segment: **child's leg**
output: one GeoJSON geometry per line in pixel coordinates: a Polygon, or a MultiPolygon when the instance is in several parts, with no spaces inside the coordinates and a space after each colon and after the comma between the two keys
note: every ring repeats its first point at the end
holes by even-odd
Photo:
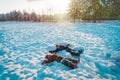
{"type": "Polygon", "coordinates": [[[63,59],[62,61],[62,65],[63,64],[73,69],[76,68],[77,68],[77,64],[76,63],[72,63],[71,61],[67,59],[63,59]]]}
{"type": "Polygon", "coordinates": [[[64,58],[72,62],[73,63],[78,63],[80,61],[69,58],[64,58]]]}
{"type": "Polygon", "coordinates": [[[72,49],[68,47],[66,50],[66,51],[71,53],[72,49]]]}
{"type": "Polygon", "coordinates": [[[72,56],[80,56],[79,52],[70,48],[67,48],[66,51],[70,53],[72,56]]]}
{"type": "Polygon", "coordinates": [[[73,56],[80,56],[80,54],[82,54],[84,50],[82,49],[78,50],[74,50],[70,48],[67,48],[66,51],[68,52],[73,56]]]}

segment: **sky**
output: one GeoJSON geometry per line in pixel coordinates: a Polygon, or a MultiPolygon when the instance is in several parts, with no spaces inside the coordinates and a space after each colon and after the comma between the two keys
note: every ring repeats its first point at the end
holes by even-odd
{"type": "Polygon", "coordinates": [[[0,0],[0,13],[5,13],[15,10],[19,11],[18,10],[22,11],[25,10],[25,11],[30,12],[35,11],[37,13],[51,13],[55,14],[56,13],[60,14],[61,13],[65,13],[68,9],[68,7],[70,0],[0,0]]]}

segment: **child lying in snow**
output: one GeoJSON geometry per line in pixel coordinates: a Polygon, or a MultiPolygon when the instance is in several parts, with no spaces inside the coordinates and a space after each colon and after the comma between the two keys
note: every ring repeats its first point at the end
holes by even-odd
{"type": "Polygon", "coordinates": [[[51,53],[53,54],[48,54],[44,57],[48,60],[44,60],[42,63],[42,65],[45,64],[47,64],[55,61],[63,64],[73,69],[77,68],[78,66],[76,65],[80,62],[80,58],[77,60],[76,60],[69,58],[65,58],[56,54],[57,53],[51,53]]]}
{"type": "Polygon", "coordinates": [[[84,50],[85,49],[76,50],[72,49],[68,46],[70,46],[70,44],[64,45],[66,46],[58,44],[56,46],[56,50],[52,50],[48,52],[52,53],[57,52],[64,50],[65,50],[71,54],[73,56],[81,57],[80,56],[80,54],[82,54],[84,50]]]}

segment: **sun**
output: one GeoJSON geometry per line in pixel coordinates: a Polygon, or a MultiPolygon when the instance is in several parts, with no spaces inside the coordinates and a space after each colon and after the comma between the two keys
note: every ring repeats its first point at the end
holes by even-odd
{"type": "Polygon", "coordinates": [[[53,14],[60,13],[65,13],[67,11],[70,0],[35,0],[37,1],[33,1],[29,2],[28,7],[28,8],[33,10],[37,12],[47,13],[48,12],[55,13],[53,14]]]}

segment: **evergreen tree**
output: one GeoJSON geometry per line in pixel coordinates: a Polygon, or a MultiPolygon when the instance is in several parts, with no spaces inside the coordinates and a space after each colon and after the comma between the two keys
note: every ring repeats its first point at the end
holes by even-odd
{"type": "Polygon", "coordinates": [[[116,17],[120,16],[120,0],[109,0],[108,2],[109,6],[108,11],[109,9],[109,16],[112,18],[118,18],[116,17]]]}
{"type": "Polygon", "coordinates": [[[111,19],[111,17],[117,18],[116,17],[120,16],[120,0],[71,0],[71,2],[69,6],[69,8],[70,8],[68,13],[70,17],[73,21],[75,21],[79,19],[90,20],[106,19],[111,19]]]}

